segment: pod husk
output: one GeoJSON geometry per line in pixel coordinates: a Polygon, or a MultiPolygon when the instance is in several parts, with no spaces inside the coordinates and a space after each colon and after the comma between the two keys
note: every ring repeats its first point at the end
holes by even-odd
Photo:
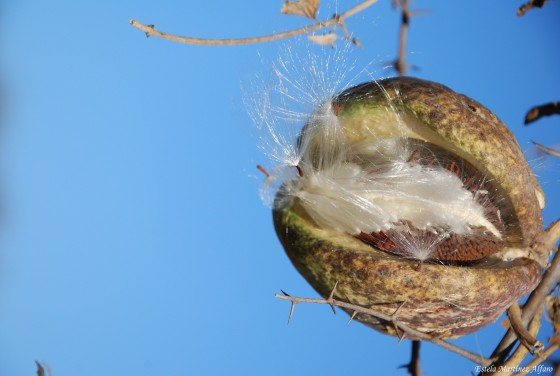
{"type": "MultiPolygon", "coordinates": [[[[296,268],[313,287],[325,298],[338,283],[334,298],[391,315],[399,308],[397,319],[405,325],[440,338],[455,337],[473,332],[497,319],[513,302],[531,292],[541,280],[541,267],[536,261],[523,257],[507,261],[494,257],[471,266],[459,266],[425,263],[419,269],[417,261],[388,254],[363,243],[352,236],[320,228],[312,221],[294,198],[290,204],[274,209],[273,216],[277,234],[288,256],[296,268]]],[[[404,77],[383,80],[360,85],[342,92],[333,101],[344,132],[349,141],[362,141],[372,137],[410,137],[434,143],[474,165],[498,191],[504,219],[508,223],[505,246],[519,249],[518,254],[527,254],[542,226],[541,210],[544,205],[544,196],[513,135],[493,113],[477,102],[442,85],[414,78],[404,77]],[[407,124],[407,130],[394,126],[396,117],[407,124]]],[[[396,336],[394,325],[371,316],[359,314],[354,318],[382,332],[396,336]]]]}

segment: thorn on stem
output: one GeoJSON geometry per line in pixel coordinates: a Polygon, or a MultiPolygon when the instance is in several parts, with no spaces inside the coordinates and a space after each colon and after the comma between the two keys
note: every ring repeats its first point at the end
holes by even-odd
{"type": "Polygon", "coordinates": [[[149,30],[145,31],[145,34],[148,39],[151,36],[155,30],[155,25],[147,25],[147,28],[149,28],[149,30]]]}
{"type": "Polygon", "coordinates": [[[396,318],[399,312],[402,308],[407,302],[407,300],[404,300],[404,301],[400,303],[400,304],[395,311],[391,316],[391,317],[396,318]]]}
{"type": "Polygon", "coordinates": [[[398,341],[398,345],[400,345],[403,340],[405,339],[406,335],[407,334],[403,331],[402,333],[398,328],[398,326],[395,321],[394,323],[393,323],[396,334],[399,339],[398,341]]]}
{"type": "Polygon", "coordinates": [[[334,297],[334,293],[338,284],[338,281],[337,281],[334,286],[327,300],[326,299],[327,303],[331,306],[331,310],[332,309],[334,314],[336,315],[336,311],[333,297],[334,297]]]}
{"type": "Polygon", "coordinates": [[[288,321],[288,325],[290,324],[291,320],[295,307],[297,303],[294,300],[293,302],[292,300],[291,305],[288,321]]]}
{"type": "Polygon", "coordinates": [[[357,314],[357,311],[353,311],[352,315],[351,316],[346,325],[350,324],[351,320],[352,322],[353,320],[357,314]]]}

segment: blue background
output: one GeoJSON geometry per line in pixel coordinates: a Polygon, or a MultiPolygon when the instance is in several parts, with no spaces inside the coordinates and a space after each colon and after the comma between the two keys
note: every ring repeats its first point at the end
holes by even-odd
{"type": "MultiPolygon", "coordinates": [[[[410,345],[353,323],[347,326],[345,313],[333,315],[329,307],[298,305],[291,325],[286,326],[289,304],[272,296],[281,289],[298,296],[317,296],[290,264],[275,236],[270,211],[258,198],[261,177],[254,165],[270,163],[257,149],[257,134],[243,103],[241,86],[269,68],[287,44],[304,54],[321,50],[303,40],[234,47],[212,47],[184,45],[145,36],[127,23],[133,18],[167,32],[209,38],[255,36],[307,25],[307,20],[278,14],[283,1],[49,1],[4,2],[0,9],[0,80],[3,92],[0,150],[2,212],[0,239],[0,375],[35,375],[34,359],[47,362],[55,375],[217,375],[407,374],[397,367],[409,361],[410,345]]],[[[551,2],[519,19],[515,14],[519,1],[414,2],[411,9],[429,9],[431,13],[411,20],[407,61],[421,68],[412,75],[440,82],[481,102],[494,111],[515,132],[548,196],[545,224],[560,217],[558,159],[540,155],[529,141],[533,139],[549,146],[560,145],[560,117],[543,119],[528,129],[523,126],[524,113],[532,106],[560,99],[560,58],[558,46],[560,2],[551,2]]],[[[348,28],[365,46],[352,52],[362,66],[370,65],[377,78],[395,74],[382,66],[395,57],[400,16],[392,10],[389,1],[382,1],[347,21],[348,28]]],[[[420,356],[426,375],[469,375],[475,364],[426,343],[420,356]]],[[[504,330],[497,324],[454,342],[487,356],[504,330]]],[[[325,3],[319,16],[326,19],[336,10],[325,3]]],[[[350,1],[340,5],[341,11],[358,2],[350,1]]],[[[547,323],[542,339],[551,333],[547,323]]]]}

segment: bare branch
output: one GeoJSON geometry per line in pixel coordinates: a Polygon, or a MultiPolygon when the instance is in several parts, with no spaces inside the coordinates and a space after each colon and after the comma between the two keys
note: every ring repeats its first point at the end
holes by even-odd
{"type": "Polygon", "coordinates": [[[397,59],[391,62],[392,66],[397,72],[399,76],[404,76],[408,70],[414,70],[418,67],[406,63],[406,49],[409,26],[412,18],[414,17],[424,15],[430,11],[424,10],[419,10],[411,11],[409,8],[409,4],[408,0],[392,0],[392,5],[396,10],[400,5],[401,11],[401,22],[399,34],[397,59]]]}
{"type": "Polygon", "coordinates": [[[207,39],[179,36],[162,32],[156,30],[154,25],[145,25],[135,20],[130,20],[131,25],[145,32],[147,37],[154,36],[176,42],[199,45],[212,45],[214,46],[251,44],[256,43],[262,43],[287,38],[326,28],[338,26],[344,20],[362,11],[377,2],[379,0],[366,0],[361,3],[339,15],[334,16],[328,20],[318,22],[312,25],[297,29],[280,33],[263,36],[245,38],[227,39],[207,39]]]}
{"type": "Polygon", "coordinates": [[[490,359],[481,356],[459,347],[446,341],[436,338],[431,337],[430,335],[411,328],[401,323],[392,315],[387,315],[368,308],[336,300],[330,301],[326,299],[294,297],[285,295],[275,294],[275,297],[281,299],[297,303],[322,304],[332,305],[359,313],[370,315],[385,321],[391,322],[402,331],[411,337],[426,341],[432,342],[436,345],[462,356],[482,366],[488,366],[492,363],[490,359]]]}
{"type": "Polygon", "coordinates": [[[538,8],[542,8],[547,1],[548,0],[529,0],[528,2],[524,4],[519,8],[517,12],[517,16],[522,16],[528,11],[536,7],[538,8]]]}

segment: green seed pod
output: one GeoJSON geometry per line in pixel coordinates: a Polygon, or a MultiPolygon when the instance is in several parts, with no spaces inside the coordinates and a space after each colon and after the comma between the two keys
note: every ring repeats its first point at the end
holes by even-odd
{"type": "MultiPolygon", "coordinates": [[[[345,90],[316,111],[303,129],[298,141],[299,159],[297,176],[283,182],[276,199],[273,215],[277,235],[294,266],[322,296],[327,297],[338,281],[334,298],[391,315],[399,308],[398,320],[407,326],[440,338],[460,336],[474,331],[494,321],[515,301],[532,291],[541,279],[541,265],[530,258],[529,250],[542,226],[541,210],[544,206],[544,195],[529,167],[513,135],[493,113],[477,102],[442,85],[414,78],[393,78],[364,84],[345,90]]],[[[354,318],[385,333],[395,334],[394,325],[369,316],[359,314],[354,318]]]]}

